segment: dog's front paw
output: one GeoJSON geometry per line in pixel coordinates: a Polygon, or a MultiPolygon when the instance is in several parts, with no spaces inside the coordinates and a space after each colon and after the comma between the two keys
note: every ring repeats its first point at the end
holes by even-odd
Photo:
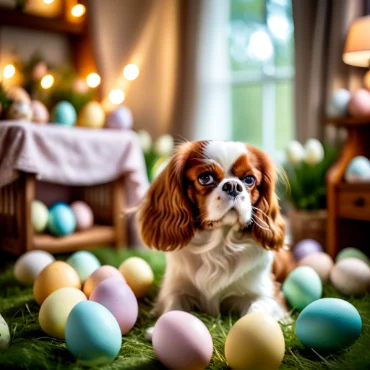
{"type": "Polygon", "coordinates": [[[246,314],[258,312],[262,312],[268,314],[274,318],[275,320],[280,322],[284,325],[288,325],[292,323],[292,320],[289,314],[277,301],[272,298],[265,297],[252,302],[246,313],[246,314]]]}
{"type": "Polygon", "coordinates": [[[152,312],[156,317],[159,317],[165,313],[169,311],[177,310],[190,312],[192,308],[192,306],[190,300],[185,297],[187,296],[174,295],[172,296],[168,296],[164,299],[162,299],[158,300],[152,312]]]}

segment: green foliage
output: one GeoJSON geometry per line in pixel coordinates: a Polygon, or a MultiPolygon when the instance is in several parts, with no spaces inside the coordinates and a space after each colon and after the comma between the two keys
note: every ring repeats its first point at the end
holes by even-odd
{"type": "Polygon", "coordinates": [[[0,116],[1,116],[3,111],[4,113],[10,106],[12,102],[11,99],[8,98],[6,94],[6,91],[2,82],[0,82],[0,116]]]}
{"type": "Polygon", "coordinates": [[[150,150],[144,153],[145,163],[146,163],[147,175],[150,182],[154,181],[153,180],[153,169],[155,165],[160,158],[160,156],[155,152],[153,148],[150,149],[150,150]]]}
{"type": "Polygon", "coordinates": [[[290,190],[286,194],[287,199],[292,202],[296,209],[305,210],[314,210],[326,208],[326,176],[328,169],[332,166],[338,155],[338,148],[335,147],[326,143],[323,145],[325,154],[322,162],[312,165],[302,162],[296,165],[294,165],[287,163],[283,166],[288,178],[290,186],[290,190]]]}
{"type": "MultiPolygon", "coordinates": [[[[0,276],[0,312],[9,325],[12,339],[11,346],[6,350],[0,352],[0,369],[58,369],[75,370],[86,369],[74,359],[66,347],[65,342],[48,337],[40,328],[38,320],[38,314],[39,308],[33,299],[32,287],[22,287],[14,279],[12,275],[12,265],[0,276]]],[[[149,296],[139,302],[139,316],[136,325],[128,334],[123,337],[121,351],[114,362],[98,368],[104,370],[137,370],[166,369],[156,360],[151,344],[145,340],[145,332],[147,328],[154,325],[155,321],[150,313],[164,272],[165,264],[164,254],[159,252],[127,250],[121,251],[105,247],[91,250],[100,260],[102,264],[110,264],[116,267],[125,259],[134,255],[144,258],[152,267],[155,277],[155,285],[149,296]]],[[[292,328],[282,326],[286,347],[285,357],[280,369],[316,370],[322,369],[333,370],[351,369],[362,370],[370,369],[370,300],[370,294],[355,298],[343,296],[337,293],[332,286],[325,285],[323,296],[339,298],[347,300],[356,307],[360,314],[363,322],[363,330],[361,336],[352,346],[345,350],[328,354],[322,354],[303,346],[295,336],[294,323],[292,328]]],[[[232,326],[238,318],[232,315],[219,316],[215,318],[204,314],[192,312],[203,321],[210,331],[213,339],[214,349],[212,360],[207,369],[212,370],[228,370],[224,354],[224,345],[227,334],[232,326]]],[[[65,261],[67,255],[56,257],[65,261]]],[[[298,316],[298,312],[292,312],[295,320],[298,316]]]]}

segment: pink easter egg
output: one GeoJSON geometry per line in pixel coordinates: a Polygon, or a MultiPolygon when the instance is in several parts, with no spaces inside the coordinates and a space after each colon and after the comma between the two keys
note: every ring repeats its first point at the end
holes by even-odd
{"type": "Polygon", "coordinates": [[[39,101],[35,100],[33,100],[32,102],[31,100],[32,118],[32,122],[36,123],[43,124],[47,123],[49,120],[49,113],[45,105],[39,101]]]}
{"type": "Polygon", "coordinates": [[[92,227],[94,222],[94,216],[92,210],[88,204],[82,201],[74,201],[70,206],[70,207],[76,218],[76,230],[84,230],[92,227]]]}
{"type": "Polygon", "coordinates": [[[368,90],[364,89],[358,89],[358,90],[354,92],[348,106],[348,110],[350,114],[351,115],[357,117],[366,116],[370,116],[370,93],[368,90]]]}
{"type": "Polygon", "coordinates": [[[116,319],[120,327],[122,334],[126,334],[132,329],[136,322],[138,315],[138,302],[133,292],[124,280],[109,279],[105,279],[91,292],[90,300],[94,301],[103,305],[111,312],[116,319]]]}

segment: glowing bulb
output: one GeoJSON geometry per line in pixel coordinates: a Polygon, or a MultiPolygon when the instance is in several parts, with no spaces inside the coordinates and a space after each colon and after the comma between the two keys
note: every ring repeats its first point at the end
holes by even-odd
{"type": "Polygon", "coordinates": [[[113,89],[109,94],[109,98],[112,103],[116,105],[120,104],[124,101],[125,97],[124,93],[122,90],[118,89],[113,89]]]}
{"type": "Polygon", "coordinates": [[[137,65],[133,64],[128,64],[124,69],[123,73],[124,77],[128,80],[134,80],[138,77],[139,73],[139,69],[137,65]]]}
{"type": "Polygon", "coordinates": [[[42,1],[46,4],[51,4],[55,1],[53,0],[44,0],[42,1]]]}
{"type": "Polygon", "coordinates": [[[3,70],[3,74],[4,78],[8,78],[8,79],[14,76],[15,72],[15,68],[14,65],[10,64],[6,66],[5,66],[3,70]]]}
{"type": "Polygon", "coordinates": [[[100,84],[101,80],[100,76],[96,73],[90,73],[86,78],[86,82],[89,87],[94,88],[96,87],[100,84]]]}
{"type": "Polygon", "coordinates": [[[78,4],[73,7],[71,12],[74,17],[80,17],[85,14],[86,10],[85,6],[81,4],[78,4]]]}
{"type": "Polygon", "coordinates": [[[49,74],[50,75],[45,75],[41,80],[41,87],[44,89],[48,89],[52,86],[54,82],[54,78],[53,76],[49,74]]]}

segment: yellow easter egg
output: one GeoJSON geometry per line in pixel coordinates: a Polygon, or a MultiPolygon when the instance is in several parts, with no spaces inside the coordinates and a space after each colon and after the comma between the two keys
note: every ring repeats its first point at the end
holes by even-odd
{"type": "Polygon", "coordinates": [[[63,339],[65,338],[64,331],[68,316],[74,306],[79,302],[87,300],[87,298],[81,290],[70,287],[66,287],[57,290],[50,294],[41,305],[39,313],[39,322],[42,329],[45,333],[52,337],[63,339]]]}
{"type": "Polygon", "coordinates": [[[77,273],[70,265],[65,262],[61,261],[57,261],[50,264],[43,269],[36,279],[33,288],[33,292],[35,300],[40,306],[50,294],[57,290],[61,288],[68,287],[72,287],[77,289],[81,289],[81,285],[80,280],[77,273]]]}
{"type": "Polygon", "coordinates": [[[93,128],[103,128],[105,124],[106,115],[102,107],[99,103],[95,101],[91,101],[84,106],[81,111],[79,117],[78,122],[78,126],[93,128]]]}
{"type": "Polygon", "coordinates": [[[233,370],[269,370],[278,369],[283,359],[285,351],[285,345],[283,333],[277,321],[269,315],[261,312],[249,314],[238,320],[233,326],[227,336],[225,344],[225,356],[229,367],[233,370]]]}
{"type": "Polygon", "coordinates": [[[152,286],[154,281],[154,275],[152,270],[150,266],[146,261],[141,258],[137,257],[131,257],[120,263],[119,270],[134,293],[137,298],[142,298],[148,293],[152,286]]]}

